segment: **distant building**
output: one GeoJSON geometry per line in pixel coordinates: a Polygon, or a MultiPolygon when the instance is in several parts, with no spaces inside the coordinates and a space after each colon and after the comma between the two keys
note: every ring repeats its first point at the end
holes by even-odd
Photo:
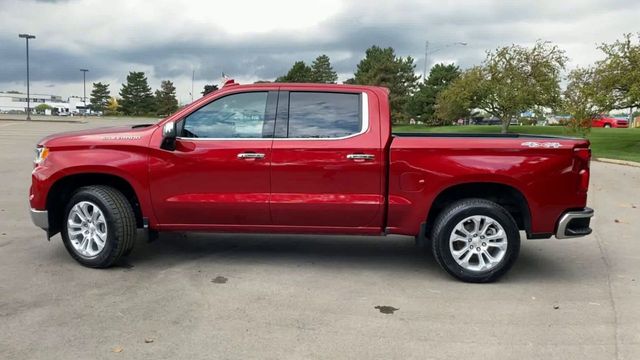
{"type": "MultiPolygon", "coordinates": [[[[39,104],[46,104],[52,109],[45,112],[50,115],[70,115],[69,101],[63,101],[61,96],[41,94],[30,94],[30,106],[32,113],[39,104]]],[[[10,113],[14,112],[18,113],[26,113],[27,107],[27,95],[23,93],[4,92],[0,92],[0,113],[10,113]]]]}
{"type": "MultiPolygon", "coordinates": [[[[65,101],[60,96],[40,94],[30,94],[30,107],[33,114],[37,106],[41,104],[47,104],[51,109],[45,111],[45,115],[60,115],[62,116],[84,114],[85,112],[90,113],[88,101],[86,105],[82,100],[82,97],[72,96],[65,101]]],[[[26,113],[27,105],[27,95],[23,93],[9,92],[0,92],[0,113],[26,113]]]]}

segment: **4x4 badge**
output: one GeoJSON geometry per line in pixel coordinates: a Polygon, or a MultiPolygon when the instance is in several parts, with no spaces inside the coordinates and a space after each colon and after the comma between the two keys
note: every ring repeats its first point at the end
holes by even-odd
{"type": "Polygon", "coordinates": [[[522,145],[520,146],[526,146],[532,148],[554,148],[554,149],[562,147],[562,144],[561,144],[557,142],[524,142],[520,144],[522,145]]]}

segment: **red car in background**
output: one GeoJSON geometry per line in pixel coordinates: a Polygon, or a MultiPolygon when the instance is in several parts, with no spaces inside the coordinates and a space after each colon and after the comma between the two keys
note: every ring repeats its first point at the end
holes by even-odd
{"type": "Polygon", "coordinates": [[[615,128],[628,128],[629,124],[628,120],[624,119],[606,117],[602,116],[604,117],[600,117],[592,119],[592,127],[615,128]]]}

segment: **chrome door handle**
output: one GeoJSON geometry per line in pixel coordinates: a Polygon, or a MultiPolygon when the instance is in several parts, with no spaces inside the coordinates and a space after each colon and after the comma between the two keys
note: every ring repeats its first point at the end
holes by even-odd
{"type": "Polygon", "coordinates": [[[375,155],[369,154],[348,154],[346,157],[351,160],[371,160],[375,159],[375,155]]]}
{"type": "Polygon", "coordinates": [[[238,159],[263,159],[265,156],[266,155],[262,153],[258,153],[248,152],[246,153],[239,153],[237,156],[238,159]]]}

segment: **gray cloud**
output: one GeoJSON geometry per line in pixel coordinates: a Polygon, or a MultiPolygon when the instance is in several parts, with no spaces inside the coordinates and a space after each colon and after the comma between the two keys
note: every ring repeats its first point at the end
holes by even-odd
{"type": "Polygon", "coordinates": [[[574,64],[584,64],[594,61],[599,55],[594,44],[616,39],[626,32],[634,32],[640,3],[630,0],[598,1],[590,0],[519,2],[492,0],[450,2],[405,0],[390,2],[382,0],[363,2],[345,2],[339,11],[314,25],[300,30],[275,27],[268,31],[237,33],[216,25],[216,16],[235,16],[240,24],[243,20],[242,14],[216,14],[208,24],[188,17],[171,17],[183,11],[179,6],[169,10],[159,4],[157,18],[148,14],[138,16],[118,11],[99,14],[100,20],[87,21],[82,16],[89,18],[98,16],[90,6],[80,8],[82,1],[30,1],[30,15],[35,10],[50,13],[67,9],[73,13],[69,19],[43,16],[33,19],[21,13],[17,1],[1,0],[4,5],[0,11],[0,83],[18,83],[24,80],[24,41],[17,38],[17,26],[10,21],[18,17],[25,25],[20,30],[36,29],[38,38],[31,43],[32,78],[48,84],[77,83],[81,77],[78,68],[88,67],[92,78],[123,79],[130,70],[148,69],[155,79],[190,78],[192,69],[196,69],[196,79],[202,82],[219,78],[222,71],[242,79],[272,79],[283,73],[297,60],[310,61],[322,52],[329,55],[337,72],[345,74],[352,73],[367,48],[372,45],[391,46],[402,56],[412,55],[416,60],[417,71],[422,71],[425,40],[429,40],[435,52],[429,56],[431,61],[455,61],[463,67],[478,63],[483,59],[485,50],[512,43],[529,44],[540,38],[552,40],[566,49],[574,64]],[[466,41],[469,45],[465,47],[444,47],[454,41],[466,41]],[[93,25],[86,33],[80,29],[93,25]]]}

